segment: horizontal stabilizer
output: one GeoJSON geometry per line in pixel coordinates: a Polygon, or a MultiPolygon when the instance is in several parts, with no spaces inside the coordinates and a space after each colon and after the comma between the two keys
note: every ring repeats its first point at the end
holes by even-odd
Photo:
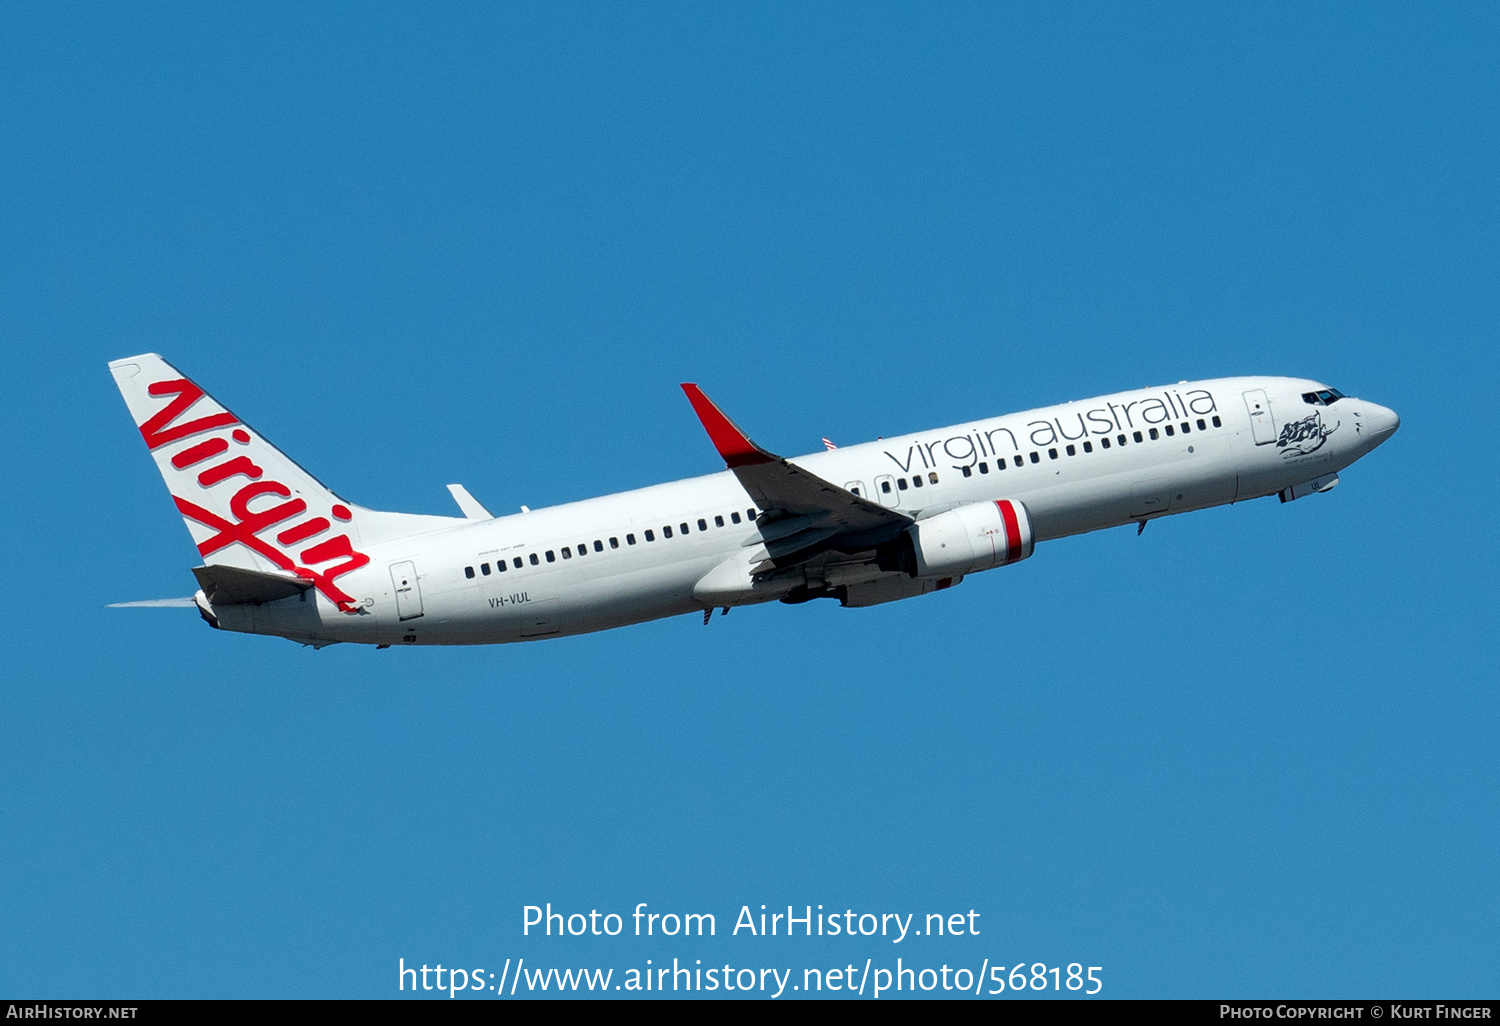
{"type": "Polygon", "coordinates": [[[193,596],[188,597],[132,601],[107,604],[107,608],[191,608],[196,606],[196,601],[193,596]]]}
{"type": "Polygon", "coordinates": [[[314,582],[304,578],[219,564],[195,567],[193,571],[210,604],[223,604],[262,603],[297,595],[311,588],[314,582]]]}
{"type": "Polygon", "coordinates": [[[494,518],[492,513],[470,494],[462,484],[449,484],[447,487],[466,519],[473,520],[488,520],[494,518]]]}

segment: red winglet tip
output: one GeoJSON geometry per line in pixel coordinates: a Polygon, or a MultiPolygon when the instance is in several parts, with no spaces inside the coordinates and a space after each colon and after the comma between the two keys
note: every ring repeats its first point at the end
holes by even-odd
{"type": "Polygon", "coordinates": [[[756,446],[703,392],[695,383],[682,383],[681,386],[718,452],[730,468],[772,462],[775,457],[756,446]]]}

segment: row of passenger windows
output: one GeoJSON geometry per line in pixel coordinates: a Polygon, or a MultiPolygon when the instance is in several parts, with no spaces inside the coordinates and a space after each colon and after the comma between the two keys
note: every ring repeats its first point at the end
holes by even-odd
{"type": "MultiPolygon", "coordinates": [[[[1136,443],[1159,439],[1164,431],[1166,437],[1173,437],[1179,432],[1184,435],[1191,434],[1196,423],[1196,429],[1201,432],[1209,429],[1209,421],[1199,417],[1196,422],[1184,421],[1177,425],[1168,424],[1159,429],[1153,426],[1145,431],[1137,430],[1129,434],[1119,433],[1114,439],[1104,436],[1096,439],[1103,450],[1114,446],[1125,447],[1132,439],[1136,443]]],[[[882,494],[891,494],[894,489],[900,491],[923,487],[923,477],[919,474],[908,479],[904,477],[894,479],[894,487],[891,478],[879,479],[879,486],[882,494]]],[[[1041,451],[1033,451],[1027,456],[1017,454],[1011,458],[1015,467],[1023,467],[1027,459],[1033,464],[1041,463],[1041,451]]],[[[1080,443],[1083,453],[1094,453],[1094,438],[1080,443]]],[[[1078,455],[1079,445],[1069,444],[1061,451],[1070,457],[1078,455]]],[[[1004,471],[1010,465],[1003,456],[995,461],[995,471],[1004,471]]],[[[990,473],[988,460],[977,463],[977,471],[982,475],[990,473]]],[[[1060,458],[1060,449],[1053,447],[1046,450],[1047,458],[1054,460],[1060,458]]],[[[973,477],[975,467],[963,466],[958,468],[965,478],[973,477]]],[[[928,472],[927,477],[928,483],[935,485],[940,482],[937,472],[928,472]]],[[[1222,427],[1221,418],[1215,414],[1210,420],[1214,428],[1222,427]]],[[[850,488],[858,496],[860,488],[856,485],[850,488]]]]}
{"type": "MultiPolygon", "coordinates": [[[[1113,440],[1108,436],[1097,438],[1099,445],[1102,449],[1109,449],[1113,446],[1124,447],[1132,440],[1137,444],[1148,440],[1157,440],[1163,435],[1173,437],[1179,432],[1184,435],[1192,434],[1194,422],[1183,421],[1178,425],[1166,424],[1160,429],[1153,427],[1145,431],[1137,430],[1129,434],[1119,433],[1113,440]]],[[[1041,463],[1041,452],[1032,450],[1028,458],[1018,454],[1013,457],[1013,465],[1018,468],[1023,466],[1027,458],[1033,464],[1041,463]]],[[[1078,455],[1079,445],[1069,444],[1061,451],[1070,457],[1078,455]]],[[[1094,453],[1094,439],[1081,442],[1082,453],[1094,453]]],[[[1209,422],[1203,418],[1197,418],[1196,429],[1201,432],[1208,430],[1209,422]]],[[[1059,448],[1053,447],[1046,450],[1047,458],[1055,460],[1060,457],[1059,448]]],[[[996,471],[1004,471],[1009,466],[1003,457],[995,462],[996,471]]],[[[988,462],[982,461],[976,466],[980,474],[987,474],[990,470],[988,462]]],[[[972,477],[974,468],[966,466],[960,468],[964,477],[972,477]]],[[[1221,417],[1216,415],[1211,418],[1212,427],[1222,427],[1221,417]]],[[[882,482],[883,491],[889,492],[888,483],[882,482]]],[[[904,488],[904,482],[898,481],[898,485],[904,488]]]]}
{"type": "MultiPolygon", "coordinates": [[[[1107,450],[1113,445],[1124,447],[1132,440],[1136,443],[1160,439],[1163,431],[1167,437],[1192,434],[1194,422],[1185,421],[1176,426],[1171,424],[1117,435],[1113,441],[1108,435],[1097,439],[1101,448],[1107,450]]],[[[573,546],[563,546],[560,550],[547,550],[540,556],[537,552],[511,558],[510,568],[521,570],[526,562],[536,567],[543,561],[556,562],[559,551],[563,560],[573,559],[575,552],[573,546]]],[[[901,491],[924,488],[923,476],[919,474],[894,479],[894,489],[901,491]]],[[[1018,454],[1012,457],[1014,467],[1023,467],[1027,458],[1035,465],[1041,462],[1040,451],[1031,451],[1028,458],[1018,454]]],[[[882,493],[890,494],[893,488],[892,479],[886,478],[878,481],[882,493]]],[[[576,556],[583,557],[590,553],[590,543],[585,542],[576,546],[576,556]]],[[[591,542],[593,553],[603,553],[605,540],[596,539],[591,542]]],[[[642,531],[645,543],[654,542],[657,538],[652,528],[642,531]]],[[[1068,444],[1061,450],[1069,457],[1077,455],[1079,446],[1068,444]]],[[[926,475],[926,484],[937,485],[940,477],[935,470],[926,475]]],[[[1094,439],[1081,442],[1083,453],[1094,453],[1094,439]]],[[[980,475],[991,473],[988,461],[981,461],[976,465],[980,475]]],[[[1010,464],[1002,457],[995,461],[995,471],[1005,471],[1010,464]]],[[[690,522],[680,522],[675,529],[685,536],[690,533],[690,522]]],[[[1209,423],[1203,417],[1195,421],[1197,431],[1208,431],[1209,423]]],[[[662,538],[667,539],[674,537],[673,525],[663,525],[662,538]]],[[[696,523],[699,532],[709,531],[707,518],[699,518],[696,523]]],[[[479,574],[487,576],[493,572],[488,562],[479,564],[479,574]]],[[[726,526],[725,516],[717,515],[712,518],[716,529],[726,526]]],[[[509,569],[504,559],[495,562],[494,570],[503,573],[509,569]]],[[[1048,458],[1054,460],[1060,458],[1059,448],[1053,447],[1046,450],[1048,458]]],[[[636,535],[628,533],[623,537],[627,547],[637,544],[636,535]]],[[[964,478],[973,477],[974,467],[964,466],[959,468],[964,478]]],[[[611,549],[620,549],[620,538],[611,536],[607,542],[611,549]]],[[[729,523],[742,523],[741,513],[736,511],[729,514],[729,523]]],[[[471,579],[476,576],[475,566],[465,566],[465,577],[471,579]]],[[[756,513],[754,508],[745,510],[745,517],[753,523],[756,513]]],[[[1222,427],[1221,417],[1215,415],[1210,419],[1214,428],[1222,427]]],[[[861,493],[857,486],[850,489],[857,495],[861,493]]]]}
{"type": "MultiPolygon", "coordinates": [[[[604,553],[606,543],[604,539],[595,539],[590,543],[586,541],[575,546],[563,546],[558,550],[547,550],[543,553],[534,552],[511,557],[508,566],[505,558],[497,560],[492,568],[489,562],[478,563],[478,574],[488,577],[493,572],[504,573],[511,569],[520,570],[528,563],[532,566],[539,566],[544,558],[547,563],[555,563],[560,555],[563,560],[571,560],[575,555],[581,558],[593,553],[604,553]]],[[[756,510],[749,507],[742,516],[737,510],[728,515],[728,523],[739,524],[747,520],[754,523],[756,510]]],[[[675,530],[685,537],[691,533],[690,522],[680,522],[675,530]]],[[[696,524],[698,532],[710,531],[708,518],[698,518],[696,524]]],[[[654,542],[657,538],[654,529],[645,529],[642,533],[645,543],[654,542]]],[[[615,550],[621,548],[621,540],[617,535],[607,538],[608,547],[615,550]]],[[[674,538],[674,526],[665,524],[662,528],[662,538],[667,539],[674,538]]],[[[625,546],[635,546],[639,541],[634,533],[625,533],[624,541],[625,546]]],[[[713,518],[714,528],[726,527],[726,516],[716,514],[713,518]]],[[[466,579],[476,578],[476,566],[465,566],[464,572],[466,579]]]]}

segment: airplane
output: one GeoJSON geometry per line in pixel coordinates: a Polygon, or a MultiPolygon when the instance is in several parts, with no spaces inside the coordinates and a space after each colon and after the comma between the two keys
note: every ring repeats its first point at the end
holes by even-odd
{"type": "Polygon", "coordinates": [[[495,644],[588,633],[673,616],[761,604],[830,598],[851,609],[911,598],[956,586],[969,575],[1029,559],[1038,543],[1152,519],[1272,495],[1289,502],[1335,487],[1339,472],[1381,444],[1400,427],[1396,412],[1310,380],[1285,377],[1232,377],[1135,390],[890,438],[783,459],[754,443],[695,383],[680,386],[727,469],[708,475],[501,517],[493,515],[460,484],[448,485],[462,517],[379,512],[341,498],[157,354],[112,361],[109,368],[204,562],[193,570],[200,587],[192,598],[117,605],[191,605],[217,629],[285,638],[318,648],[342,642],[390,645],[495,644]]]}

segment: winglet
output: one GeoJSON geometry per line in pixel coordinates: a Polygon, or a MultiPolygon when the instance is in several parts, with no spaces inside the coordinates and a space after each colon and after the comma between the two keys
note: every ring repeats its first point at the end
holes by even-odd
{"type": "Polygon", "coordinates": [[[755,444],[708,398],[696,384],[683,382],[682,387],[715,447],[730,469],[734,468],[776,462],[778,458],[755,444]]]}

